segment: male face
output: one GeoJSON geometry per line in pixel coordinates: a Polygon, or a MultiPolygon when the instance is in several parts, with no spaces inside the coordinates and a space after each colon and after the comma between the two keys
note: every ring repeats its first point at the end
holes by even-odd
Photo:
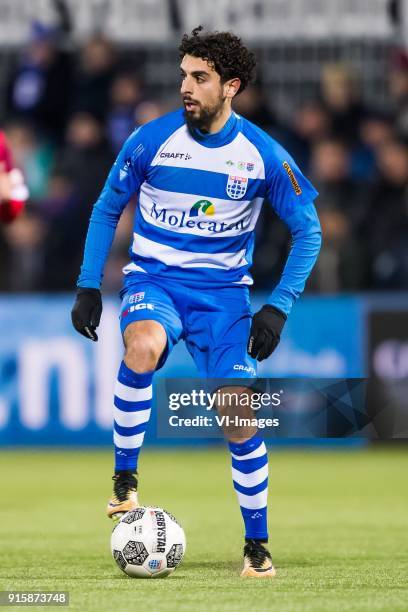
{"type": "Polygon", "coordinates": [[[180,66],[182,80],[181,89],[181,93],[185,110],[185,116],[186,120],[191,126],[203,129],[208,129],[213,121],[220,115],[229,96],[229,85],[231,81],[222,84],[220,76],[206,61],[200,58],[189,55],[185,55],[180,66]]]}

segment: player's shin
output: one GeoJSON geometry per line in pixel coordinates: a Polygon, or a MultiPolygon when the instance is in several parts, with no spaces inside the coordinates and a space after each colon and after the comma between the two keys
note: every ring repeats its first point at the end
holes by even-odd
{"type": "Polygon", "coordinates": [[[116,518],[122,513],[138,507],[136,474],[139,454],[150,417],[152,401],[152,384],[153,372],[139,373],[133,371],[122,361],[115,388],[114,407],[114,444],[115,460],[114,493],[108,505],[107,514],[116,518]]]}
{"type": "Polygon", "coordinates": [[[232,458],[232,474],[234,487],[237,493],[239,503],[245,526],[245,540],[260,540],[264,542],[268,541],[267,518],[268,467],[268,458],[264,441],[260,436],[256,435],[244,442],[228,442],[232,458]]]}
{"type": "Polygon", "coordinates": [[[132,371],[123,361],[120,367],[117,381],[115,386],[114,409],[114,435],[115,457],[115,471],[126,470],[133,472],[137,471],[138,456],[142,445],[146,428],[150,417],[152,401],[152,384],[153,372],[139,373],[132,371]]]}

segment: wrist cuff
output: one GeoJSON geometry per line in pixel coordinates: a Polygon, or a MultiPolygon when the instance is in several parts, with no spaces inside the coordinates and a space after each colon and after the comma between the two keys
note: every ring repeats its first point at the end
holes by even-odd
{"type": "Polygon", "coordinates": [[[266,304],[262,307],[264,308],[275,313],[280,316],[286,321],[287,319],[287,315],[283,312],[274,306],[270,304],[266,304]]]}

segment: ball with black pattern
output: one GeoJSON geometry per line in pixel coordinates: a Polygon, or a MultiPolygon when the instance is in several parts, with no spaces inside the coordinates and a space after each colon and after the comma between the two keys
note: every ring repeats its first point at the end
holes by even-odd
{"type": "Polygon", "coordinates": [[[122,571],[129,576],[140,578],[154,578],[167,576],[174,572],[183,559],[186,547],[186,541],[184,532],[180,524],[172,514],[159,507],[145,506],[136,509],[124,514],[113,529],[111,537],[111,547],[113,558],[122,571]]]}

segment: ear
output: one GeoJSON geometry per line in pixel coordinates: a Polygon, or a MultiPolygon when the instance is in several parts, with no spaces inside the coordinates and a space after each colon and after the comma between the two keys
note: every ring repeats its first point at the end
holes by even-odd
{"type": "Polygon", "coordinates": [[[233,78],[226,82],[224,86],[225,95],[229,98],[233,98],[237,93],[240,87],[241,83],[240,79],[238,78],[233,78]]]}

